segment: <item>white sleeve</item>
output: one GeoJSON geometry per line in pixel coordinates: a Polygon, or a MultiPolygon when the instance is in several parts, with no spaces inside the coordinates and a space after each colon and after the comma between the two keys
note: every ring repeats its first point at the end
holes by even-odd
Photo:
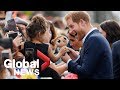
{"type": "MultiPolygon", "coordinates": [[[[67,64],[67,68],[68,67],[68,63],[73,59],[69,59],[66,64],[67,64]]],[[[73,60],[76,61],[80,58],[80,55],[78,55],[77,59],[73,60]]]]}
{"type": "Polygon", "coordinates": [[[78,55],[78,56],[75,60],[77,61],[80,57],[80,55],[78,55]]]}
{"type": "Polygon", "coordinates": [[[67,64],[67,68],[68,67],[68,63],[73,59],[69,59],[66,64],[67,64]]]}

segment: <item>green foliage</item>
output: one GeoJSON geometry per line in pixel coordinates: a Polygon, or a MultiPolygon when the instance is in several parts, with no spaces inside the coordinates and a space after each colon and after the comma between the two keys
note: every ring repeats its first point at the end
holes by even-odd
{"type": "Polygon", "coordinates": [[[31,11],[24,11],[22,12],[29,16],[31,16],[33,12],[31,11]]]}

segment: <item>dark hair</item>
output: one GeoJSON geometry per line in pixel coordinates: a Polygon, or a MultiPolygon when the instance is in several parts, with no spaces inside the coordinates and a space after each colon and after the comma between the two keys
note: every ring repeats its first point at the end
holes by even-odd
{"type": "Polygon", "coordinates": [[[107,39],[110,44],[111,42],[111,44],[120,39],[120,27],[118,23],[116,21],[112,20],[107,20],[103,22],[100,24],[101,29],[106,32],[106,39],[107,39]]]}
{"type": "Polygon", "coordinates": [[[33,16],[33,18],[31,20],[30,24],[27,26],[26,31],[27,34],[30,38],[31,39],[35,37],[36,37],[36,36],[40,31],[42,35],[43,34],[45,33],[47,24],[46,23],[46,19],[40,14],[33,16]]]}

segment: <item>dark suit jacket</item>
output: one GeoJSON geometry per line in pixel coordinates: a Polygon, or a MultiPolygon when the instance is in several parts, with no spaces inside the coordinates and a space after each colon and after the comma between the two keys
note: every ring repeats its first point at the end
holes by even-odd
{"type": "Polygon", "coordinates": [[[112,54],[110,46],[107,40],[102,36],[98,30],[95,30],[93,31],[87,36],[83,45],[82,50],[80,53],[80,57],[76,62],[72,60],[68,63],[68,71],[73,73],[77,74],[79,79],[113,79],[113,68],[112,64],[113,66],[112,59],[112,54]]]}
{"type": "Polygon", "coordinates": [[[114,79],[120,79],[120,39],[118,42],[117,40],[114,44],[113,42],[112,48],[113,62],[113,67],[114,79]]]}

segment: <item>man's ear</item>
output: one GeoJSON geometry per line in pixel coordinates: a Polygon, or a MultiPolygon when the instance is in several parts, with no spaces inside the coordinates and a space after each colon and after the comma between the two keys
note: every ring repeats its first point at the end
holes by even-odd
{"type": "Polygon", "coordinates": [[[79,23],[81,27],[85,27],[86,22],[82,19],[81,18],[79,23]]]}

